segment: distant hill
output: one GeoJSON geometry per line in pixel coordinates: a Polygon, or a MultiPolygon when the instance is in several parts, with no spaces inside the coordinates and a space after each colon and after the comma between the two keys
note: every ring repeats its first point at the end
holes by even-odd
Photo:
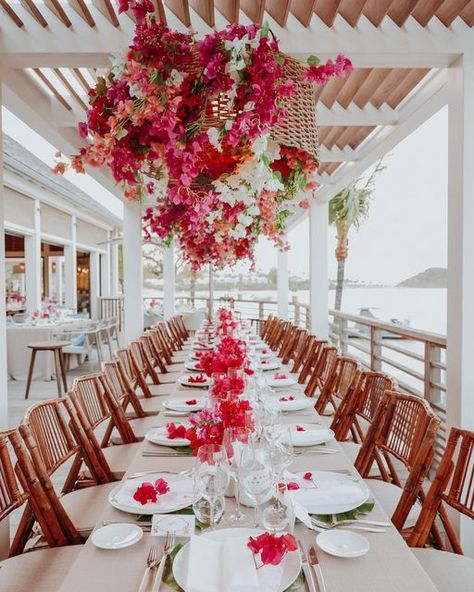
{"type": "Polygon", "coordinates": [[[396,287],[421,288],[447,288],[447,268],[429,268],[424,271],[417,274],[399,283],[396,287]]]}

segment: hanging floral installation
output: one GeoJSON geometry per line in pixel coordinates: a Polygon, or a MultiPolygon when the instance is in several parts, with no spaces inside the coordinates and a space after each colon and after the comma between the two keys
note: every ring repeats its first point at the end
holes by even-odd
{"type": "MultiPolygon", "coordinates": [[[[283,248],[286,222],[294,211],[310,206],[308,198],[316,187],[315,176],[318,164],[317,133],[314,118],[314,89],[333,76],[343,76],[352,69],[351,61],[342,55],[322,65],[314,55],[304,65],[280,52],[276,41],[267,27],[232,25],[198,39],[192,34],[173,31],[153,16],[154,7],[150,0],[120,0],[120,11],[133,10],[137,21],[135,36],[124,58],[114,64],[106,76],[98,78],[96,86],[90,91],[87,121],[79,124],[79,133],[89,143],[70,159],[76,172],[84,172],[86,166],[110,168],[116,182],[122,184],[126,199],[150,204],[143,218],[145,235],[169,244],[176,236],[184,256],[195,270],[209,263],[218,268],[252,256],[257,237],[264,235],[283,248]],[[312,126],[291,116],[291,106],[297,102],[302,88],[312,93],[312,126]],[[293,129],[299,126],[309,129],[314,137],[307,146],[302,146],[293,129]]],[[[58,171],[65,166],[59,162],[58,171]]]]}

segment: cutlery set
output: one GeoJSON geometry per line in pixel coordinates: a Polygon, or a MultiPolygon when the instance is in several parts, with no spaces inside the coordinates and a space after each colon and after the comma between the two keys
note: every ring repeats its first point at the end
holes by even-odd
{"type": "Polygon", "coordinates": [[[310,592],[326,592],[326,587],[322,571],[319,562],[316,547],[311,545],[308,550],[309,554],[309,559],[300,540],[298,541],[301,557],[303,572],[305,576],[310,592]]]}
{"type": "Polygon", "coordinates": [[[155,575],[151,592],[159,592],[162,581],[166,561],[175,544],[175,535],[169,532],[166,536],[163,548],[163,552],[160,560],[158,562],[158,555],[156,546],[152,545],[149,550],[145,563],[146,567],[139,587],[137,592],[145,592],[148,588],[148,582],[150,575],[154,569],[158,569],[155,575]]]}

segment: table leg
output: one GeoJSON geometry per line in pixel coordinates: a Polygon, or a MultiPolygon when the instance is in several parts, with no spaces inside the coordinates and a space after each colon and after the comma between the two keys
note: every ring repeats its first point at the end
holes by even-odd
{"type": "Polygon", "coordinates": [[[25,394],[25,399],[28,399],[31,384],[33,373],[35,362],[36,355],[36,351],[37,350],[33,349],[32,350],[29,369],[28,373],[26,389],[25,394]]]}
{"type": "Polygon", "coordinates": [[[53,351],[55,367],[56,380],[57,384],[58,398],[62,398],[61,374],[61,368],[59,355],[59,351],[55,348],[53,351]]]}

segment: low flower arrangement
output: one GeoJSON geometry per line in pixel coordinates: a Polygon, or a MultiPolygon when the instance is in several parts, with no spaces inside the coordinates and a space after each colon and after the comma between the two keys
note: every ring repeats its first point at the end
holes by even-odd
{"type": "Polygon", "coordinates": [[[201,352],[197,354],[199,358],[199,362],[205,374],[210,377],[215,373],[226,373],[231,368],[239,369],[244,367],[246,360],[246,346],[244,342],[229,336],[225,336],[213,351],[205,352],[201,352]]]}
{"type": "MultiPolygon", "coordinates": [[[[131,201],[152,203],[144,217],[144,233],[167,244],[177,235],[185,259],[196,269],[208,263],[221,267],[243,258],[252,258],[256,240],[262,233],[283,249],[286,221],[296,209],[309,207],[308,197],[317,186],[315,179],[318,163],[315,156],[297,148],[279,144],[271,138],[271,130],[285,121],[289,104],[300,84],[324,84],[331,76],[343,76],[352,69],[351,61],[341,55],[323,65],[313,55],[302,68],[301,80],[292,79],[285,67],[290,58],[279,51],[278,44],[266,26],[233,24],[220,31],[215,31],[198,40],[193,34],[173,31],[153,17],[154,5],[151,0],[120,0],[120,11],[133,10],[137,23],[134,38],[124,58],[120,58],[90,91],[87,121],[79,124],[79,134],[90,142],[70,160],[75,171],[84,173],[86,166],[110,168],[116,182],[123,185],[125,197],[131,201]]],[[[59,161],[54,171],[63,173],[67,166],[59,161]]]]}

